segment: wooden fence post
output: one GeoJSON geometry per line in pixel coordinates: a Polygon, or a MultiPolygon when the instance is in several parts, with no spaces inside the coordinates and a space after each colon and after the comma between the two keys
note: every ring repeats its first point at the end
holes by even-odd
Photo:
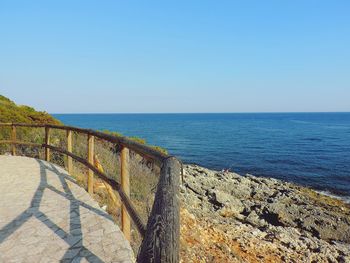
{"type": "MultiPolygon", "coordinates": [[[[67,130],[67,151],[72,153],[72,132],[71,130],[67,130]]],[[[67,167],[68,173],[72,175],[73,171],[73,164],[72,157],[68,156],[67,157],[67,167]]]]}
{"type": "MultiPolygon", "coordinates": [[[[117,196],[110,184],[109,184],[104,180],[102,180],[102,184],[103,183],[110,198],[110,199],[114,206],[119,207],[120,207],[120,202],[121,204],[119,197],[117,197],[117,196]]],[[[94,165],[99,171],[103,173],[104,171],[104,170],[97,156],[95,154],[94,159],[94,165]]]]}
{"type": "MultiPolygon", "coordinates": [[[[89,134],[88,137],[88,162],[93,165],[94,165],[94,136],[89,134]]],[[[93,170],[89,169],[88,172],[88,192],[91,196],[93,193],[93,186],[94,174],[93,170]]]]}
{"type": "MultiPolygon", "coordinates": [[[[45,144],[48,145],[50,144],[50,129],[49,127],[45,127],[45,144]]],[[[49,162],[50,160],[50,149],[46,147],[45,148],[45,160],[49,162]]]]}
{"type": "MultiPolygon", "coordinates": [[[[121,162],[121,186],[124,192],[127,196],[128,197],[130,197],[129,166],[129,151],[128,147],[122,146],[120,158],[121,162]]],[[[122,209],[121,213],[122,217],[121,216],[122,222],[122,230],[127,240],[130,241],[131,236],[130,217],[124,204],[122,204],[122,209]]]]}
{"type": "Polygon", "coordinates": [[[179,187],[181,168],[180,162],[175,157],[168,157],[162,165],[160,177],[158,184],[154,202],[147,226],[146,235],[141,245],[137,259],[137,263],[154,263],[158,262],[173,263],[179,263],[179,236],[180,232],[179,197],[179,187]]]}
{"type": "Polygon", "coordinates": [[[12,148],[12,155],[15,156],[16,154],[16,143],[15,145],[16,139],[16,126],[12,124],[12,137],[11,135],[12,139],[12,143],[13,141],[12,148]]]}

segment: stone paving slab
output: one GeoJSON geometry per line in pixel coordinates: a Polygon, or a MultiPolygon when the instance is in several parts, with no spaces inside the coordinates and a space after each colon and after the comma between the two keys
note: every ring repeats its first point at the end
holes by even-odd
{"type": "Polygon", "coordinates": [[[0,262],[88,262],[134,262],[134,256],[130,245],[118,227],[107,213],[101,209],[85,190],[78,186],[65,170],[53,164],[37,159],[15,156],[0,156],[0,262]]]}

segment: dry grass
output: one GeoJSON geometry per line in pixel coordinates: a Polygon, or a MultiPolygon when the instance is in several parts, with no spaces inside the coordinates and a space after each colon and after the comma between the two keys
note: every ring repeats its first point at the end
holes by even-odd
{"type": "MultiPolygon", "coordinates": [[[[160,172],[160,168],[150,161],[145,159],[134,152],[130,151],[130,165],[129,169],[130,177],[130,198],[143,222],[147,223],[152,206],[160,172]]],[[[95,138],[95,156],[98,160],[101,168],[108,177],[120,183],[120,146],[95,138]]],[[[98,202],[101,207],[106,207],[106,211],[112,216],[117,224],[120,225],[121,206],[121,202],[117,193],[115,192],[118,201],[112,200],[102,180],[95,176],[94,181],[94,199],[98,202]]],[[[19,128],[18,133],[18,139],[28,142],[43,143],[45,135],[43,129],[19,128]]],[[[74,154],[83,158],[87,159],[87,135],[73,132],[72,141],[74,154]]],[[[73,170],[72,175],[80,186],[87,190],[87,168],[83,165],[73,160],[73,170]]],[[[30,157],[44,159],[44,150],[25,146],[16,146],[17,155],[30,157]]],[[[52,130],[50,136],[50,143],[55,146],[65,149],[67,144],[66,137],[66,131],[60,130],[52,130]]],[[[67,168],[67,157],[59,153],[51,151],[50,157],[50,161],[64,168],[67,168]]],[[[136,254],[142,240],[136,228],[132,223],[132,246],[136,254]]],[[[0,154],[10,153],[11,149],[10,145],[2,145],[0,149],[0,154]]],[[[10,137],[10,130],[6,129],[5,135],[10,137]]]]}

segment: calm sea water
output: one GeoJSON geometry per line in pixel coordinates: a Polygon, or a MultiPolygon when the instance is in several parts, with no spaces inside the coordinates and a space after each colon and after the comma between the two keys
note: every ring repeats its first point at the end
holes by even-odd
{"type": "Polygon", "coordinates": [[[259,176],[273,177],[294,182],[321,190],[328,191],[339,195],[350,196],[350,113],[286,113],[280,114],[275,113],[271,114],[55,114],[54,116],[66,124],[92,129],[117,131],[128,136],[138,136],[146,139],[148,143],[161,146],[168,149],[170,153],[179,157],[185,162],[196,163],[209,168],[220,169],[229,168],[233,171],[243,174],[249,173],[259,176]]]}

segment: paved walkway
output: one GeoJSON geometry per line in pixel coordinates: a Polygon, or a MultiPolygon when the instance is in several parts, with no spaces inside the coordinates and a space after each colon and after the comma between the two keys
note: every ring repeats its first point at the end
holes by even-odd
{"type": "Polygon", "coordinates": [[[0,156],[0,262],[32,262],[36,263],[43,262],[133,262],[133,251],[116,224],[115,225],[108,214],[99,208],[98,204],[91,198],[87,192],[78,186],[65,170],[50,163],[40,160],[24,157],[0,156]]]}

